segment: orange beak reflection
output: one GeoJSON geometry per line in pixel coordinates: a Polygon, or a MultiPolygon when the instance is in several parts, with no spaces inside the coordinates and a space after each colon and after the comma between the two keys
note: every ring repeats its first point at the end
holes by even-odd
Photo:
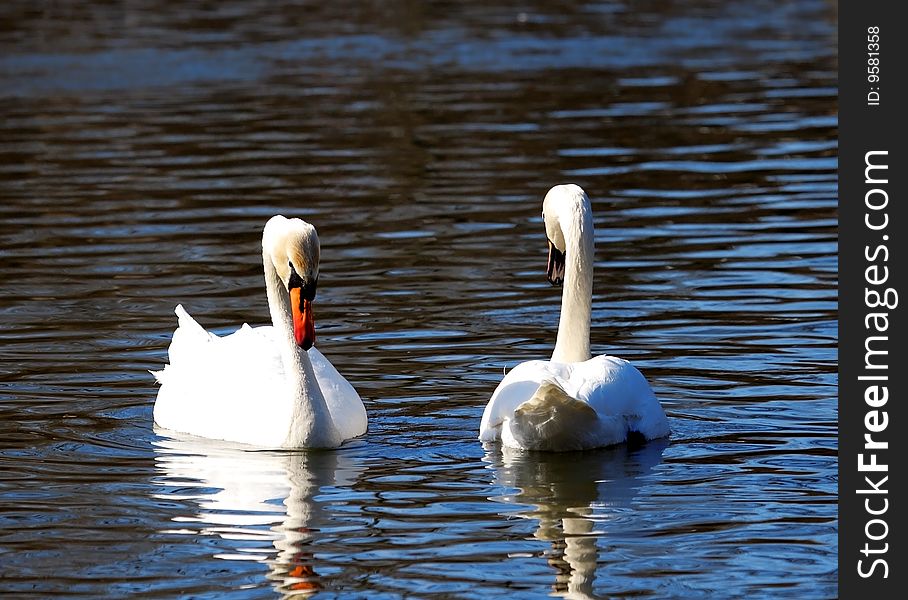
{"type": "Polygon", "coordinates": [[[315,344],[315,332],[314,319],[311,300],[301,299],[301,288],[296,287],[290,290],[291,306],[293,319],[294,337],[297,344],[305,350],[309,350],[315,344]]]}

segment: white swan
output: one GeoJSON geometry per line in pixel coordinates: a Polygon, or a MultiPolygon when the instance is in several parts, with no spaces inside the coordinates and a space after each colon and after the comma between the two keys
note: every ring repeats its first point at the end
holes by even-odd
{"type": "Polygon", "coordinates": [[[627,441],[629,433],[636,432],[648,440],[667,436],[670,431],[665,413],[643,375],[626,360],[606,355],[590,358],[590,329],[593,274],[594,235],[591,205],[586,193],[577,185],[557,185],[549,191],[543,202],[543,217],[549,242],[548,277],[552,284],[563,284],[562,307],[555,349],[550,361],[536,360],[522,363],[507,374],[493,394],[482,416],[479,439],[486,442],[500,441],[506,447],[530,450],[559,451],[580,450],[607,446],[627,441]]]}
{"type": "Polygon", "coordinates": [[[273,326],[251,328],[246,324],[233,334],[223,337],[207,332],[180,305],[175,308],[180,322],[169,348],[169,364],[161,371],[153,372],[160,386],[154,408],[154,420],[160,427],[204,437],[233,441],[266,448],[338,447],[344,440],[362,435],[368,426],[365,409],[357,392],[314,346],[315,334],[312,307],[318,276],[320,247],[315,227],[299,219],[288,219],[280,215],[270,218],[264,229],[262,243],[266,290],[273,326]]]}

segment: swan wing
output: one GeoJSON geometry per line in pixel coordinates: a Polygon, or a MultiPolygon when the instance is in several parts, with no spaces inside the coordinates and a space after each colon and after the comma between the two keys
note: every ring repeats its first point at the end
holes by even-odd
{"type": "Polygon", "coordinates": [[[367,428],[367,417],[364,405],[359,395],[353,387],[337,370],[331,363],[314,345],[307,351],[319,386],[325,398],[330,414],[335,426],[344,439],[348,439],[359,436],[365,433],[367,428]]]}
{"type": "Polygon", "coordinates": [[[287,428],[279,425],[290,421],[285,406],[271,400],[289,392],[272,326],[252,328],[245,325],[232,334],[222,337],[206,331],[179,305],[176,310],[180,321],[168,351],[169,363],[162,371],[153,373],[161,386],[154,406],[154,420],[160,427],[204,437],[231,440],[268,447],[280,447],[287,434],[287,428]]]}
{"type": "Polygon", "coordinates": [[[640,432],[647,440],[669,435],[668,420],[644,376],[626,360],[609,356],[598,356],[584,362],[564,363],[538,360],[521,363],[502,380],[485,409],[480,428],[480,441],[502,441],[505,445],[527,449],[556,450],[572,450],[608,446],[626,441],[629,431],[640,432]]]}
{"type": "Polygon", "coordinates": [[[667,418],[651,387],[641,372],[628,361],[613,356],[601,355],[581,363],[575,363],[566,390],[568,394],[589,404],[601,418],[614,418],[619,419],[626,433],[631,431],[640,433],[648,440],[664,437],[669,434],[670,430],[667,418]]]}
{"type": "Polygon", "coordinates": [[[568,365],[541,360],[533,360],[519,364],[506,375],[496,388],[484,411],[480,426],[479,441],[490,442],[499,441],[501,437],[502,423],[513,416],[515,410],[523,403],[529,400],[544,381],[549,380],[564,382],[564,375],[569,373],[568,365]]]}

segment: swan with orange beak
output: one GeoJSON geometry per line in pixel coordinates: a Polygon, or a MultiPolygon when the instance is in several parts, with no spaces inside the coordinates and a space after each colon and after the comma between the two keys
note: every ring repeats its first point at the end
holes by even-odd
{"type": "Polygon", "coordinates": [[[180,321],[169,349],[169,365],[154,374],[161,386],[154,407],[154,420],[160,427],[205,437],[227,440],[268,448],[336,447],[345,440],[364,434],[367,424],[365,408],[357,392],[314,345],[316,340],[313,307],[319,274],[320,244],[315,228],[307,222],[278,215],[269,220],[263,231],[262,251],[267,297],[273,325],[253,328],[245,325],[233,334],[223,337],[207,332],[180,305],[175,309],[180,321]]]}

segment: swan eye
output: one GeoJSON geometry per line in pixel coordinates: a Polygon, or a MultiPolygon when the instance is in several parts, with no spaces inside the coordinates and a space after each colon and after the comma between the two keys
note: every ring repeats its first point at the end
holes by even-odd
{"type": "Polygon", "coordinates": [[[314,300],[318,281],[318,277],[312,278],[302,278],[290,261],[289,265],[291,270],[289,280],[287,284],[288,290],[292,290],[297,288],[301,288],[301,298],[311,301],[314,300]]]}

